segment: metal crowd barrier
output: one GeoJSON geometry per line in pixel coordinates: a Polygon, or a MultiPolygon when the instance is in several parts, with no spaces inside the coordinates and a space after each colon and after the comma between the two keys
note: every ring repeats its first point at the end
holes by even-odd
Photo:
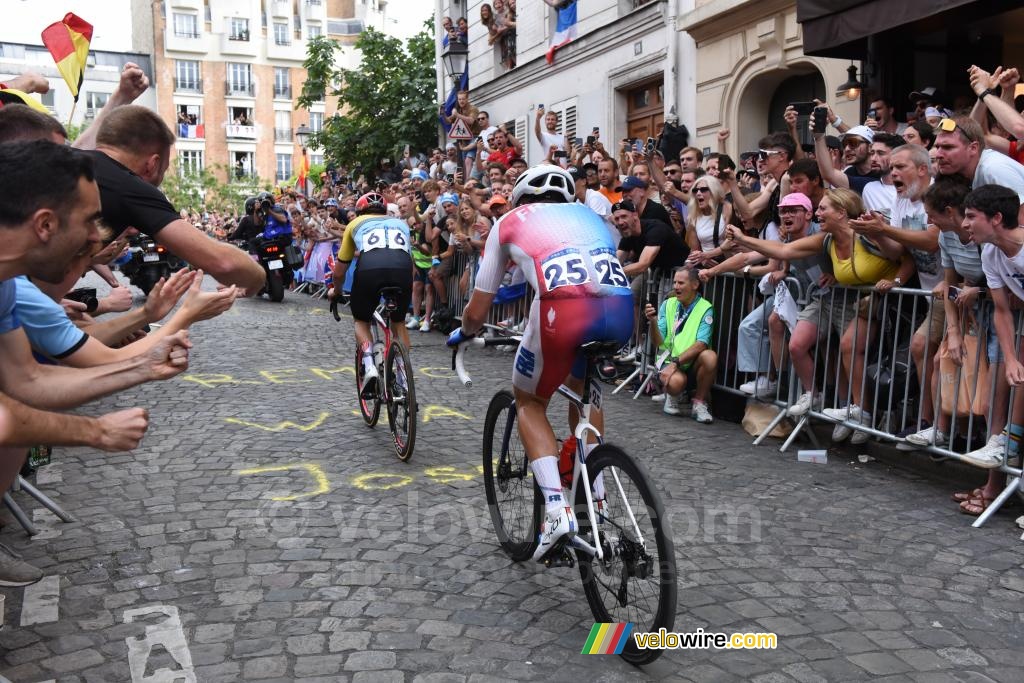
{"type": "MultiPolygon", "coordinates": [[[[507,282],[499,289],[484,326],[497,333],[507,332],[518,333],[525,328],[533,293],[522,277],[516,278],[512,267],[506,276],[507,282]]],[[[475,286],[475,281],[479,260],[479,254],[456,251],[452,257],[452,265],[446,284],[446,303],[454,319],[461,319],[466,304],[475,286]]]]}
{"type": "MultiPolygon", "coordinates": [[[[1003,362],[989,362],[987,383],[982,371],[989,335],[994,335],[992,304],[984,299],[974,306],[973,315],[960,314],[961,340],[973,339],[973,352],[951,373],[942,373],[934,360],[946,335],[946,324],[941,324],[940,343],[926,343],[918,368],[912,352],[912,339],[919,328],[927,340],[929,325],[945,323],[937,319],[942,301],[933,310],[931,291],[895,287],[882,296],[869,287],[851,288],[836,286],[813,294],[822,298],[817,320],[819,335],[813,354],[814,391],[822,396],[822,407],[815,407],[796,420],[795,428],[779,449],[785,451],[802,432],[817,443],[808,421],[816,419],[869,434],[872,439],[897,443],[905,440],[896,435],[908,429],[916,431],[924,428],[925,401],[932,401],[932,427],[944,422],[947,444],[914,448],[934,455],[964,461],[964,453],[979,448],[1011,422],[1016,389],[1006,385],[1003,362]],[[860,325],[851,333],[853,350],[863,341],[863,359],[846,371],[839,356],[842,333],[834,328],[842,327],[834,317],[842,308],[859,306],[860,325]],[[838,422],[824,413],[825,406],[837,407],[854,403],[855,386],[861,389],[860,407],[872,416],[867,422],[848,419],[838,422]],[[954,412],[953,417],[942,418],[944,396],[954,412]],[[962,376],[967,368],[980,369],[969,379],[962,376]],[[918,376],[933,379],[922,383],[918,376]]],[[[762,399],[777,406],[780,412],[753,442],[759,445],[787,415],[788,409],[807,388],[801,387],[788,352],[789,333],[787,329],[784,368],[776,368],[779,383],[773,395],[762,399]]],[[[716,332],[720,363],[717,387],[735,392],[742,377],[731,363],[735,359],[729,352],[738,317],[718,317],[724,324],[716,332]]],[[[1021,468],[1005,449],[999,469],[1010,477],[1004,490],[973,524],[982,526],[1014,492],[1024,494],[1021,468]]],[[[735,301],[736,278],[717,278],[707,285],[705,296],[719,307],[719,302],[735,301]]],[[[1019,350],[1024,336],[1024,316],[1016,316],[1014,348],[1019,350]]],[[[807,303],[797,299],[800,308],[807,303]]]]}
{"type": "MultiPolygon", "coordinates": [[[[765,299],[757,290],[759,279],[727,274],[716,277],[702,286],[702,295],[712,303],[716,317],[713,346],[720,358],[714,388],[731,394],[749,396],[738,388],[745,382],[770,372],[777,382],[775,391],[759,400],[776,405],[780,413],[753,441],[759,445],[784,419],[793,419],[795,427],[779,448],[785,452],[800,435],[806,435],[817,447],[818,439],[809,427],[811,419],[846,426],[880,441],[901,442],[900,431],[924,429],[925,401],[932,400],[932,425],[938,425],[944,397],[950,394],[955,411],[964,389],[969,393],[969,407],[988,404],[984,416],[971,410],[948,421],[947,444],[915,448],[941,457],[962,460],[965,453],[985,445],[988,436],[1000,433],[1010,423],[1016,392],[1013,387],[996,388],[1006,382],[1002,362],[990,363],[988,384],[977,377],[962,388],[961,377],[965,367],[979,367],[986,354],[987,335],[994,335],[991,303],[984,300],[974,307],[974,323],[961,313],[961,338],[977,337],[973,359],[966,359],[953,375],[941,373],[934,360],[940,346],[926,343],[919,372],[910,346],[915,332],[941,310],[941,304],[931,309],[931,291],[896,287],[881,295],[869,287],[853,288],[837,286],[803,292],[796,279],[785,279],[799,311],[816,298],[821,301],[816,322],[819,333],[812,350],[814,390],[823,402],[797,418],[786,413],[804,391],[789,354],[790,330],[785,325],[781,343],[782,367],[776,367],[768,343],[758,343],[756,372],[739,370],[740,321],[765,299]],[[861,395],[860,407],[872,416],[867,423],[848,419],[838,422],[824,413],[824,408],[852,404],[857,393],[861,395]],[[851,334],[853,349],[863,345],[862,358],[845,371],[841,357],[841,337],[854,318],[862,321],[851,334]],[[935,377],[935,381],[921,382],[919,377],[935,377]],[[841,314],[848,325],[842,326],[836,316],[841,314]]],[[[671,272],[647,272],[642,275],[640,309],[630,347],[636,349],[633,372],[612,393],[617,393],[637,380],[636,399],[657,374],[658,351],[649,338],[643,307],[653,294],[660,303],[671,293],[671,272]]],[[[456,254],[448,284],[448,302],[454,316],[459,318],[474,284],[476,256],[456,254]]],[[[515,301],[493,306],[486,325],[494,329],[521,329],[528,313],[533,291],[526,291],[515,301]]],[[[1010,477],[1004,491],[973,524],[981,527],[1014,492],[1024,494],[1023,470],[1005,452],[999,469],[1010,477]]],[[[1024,334],[1024,315],[1017,315],[1015,348],[1020,349],[1024,334]]],[[[766,331],[772,306],[763,306],[761,330],[766,331]]],[[[943,339],[947,327],[941,324],[943,339]]]]}

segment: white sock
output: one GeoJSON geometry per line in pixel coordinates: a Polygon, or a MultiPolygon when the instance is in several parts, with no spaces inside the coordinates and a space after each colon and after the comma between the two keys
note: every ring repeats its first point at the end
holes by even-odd
{"type": "Polygon", "coordinates": [[[560,476],[558,468],[559,460],[557,456],[543,456],[530,462],[531,469],[544,497],[546,510],[550,511],[559,509],[565,505],[560,476]]]}

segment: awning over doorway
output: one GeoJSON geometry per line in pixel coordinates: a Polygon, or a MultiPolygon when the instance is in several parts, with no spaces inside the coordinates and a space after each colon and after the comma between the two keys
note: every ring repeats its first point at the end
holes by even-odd
{"type": "Polygon", "coordinates": [[[856,59],[865,56],[867,36],[878,34],[966,5],[988,3],[969,0],[797,0],[797,20],[802,24],[804,53],[809,55],[856,59]]]}

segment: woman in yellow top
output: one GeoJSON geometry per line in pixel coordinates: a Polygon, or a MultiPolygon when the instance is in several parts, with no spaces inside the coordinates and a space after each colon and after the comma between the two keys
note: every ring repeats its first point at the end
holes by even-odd
{"type": "MultiPolygon", "coordinates": [[[[727,238],[770,257],[785,261],[804,260],[819,255],[826,270],[831,266],[831,274],[823,273],[818,283],[823,287],[836,284],[848,287],[873,285],[877,292],[884,293],[908,280],[914,274],[914,261],[905,253],[899,261],[891,261],[882,256],[877,247],[866,238],[858,237],[849,224],[849,219],[859,217],[864,211],[860,196],[846,188],[827,190],[819,205],[817,216],[820,226],[819,233],[787,243],[754,239],[733,226],[728,229],[727,238]]],[[[845,420],[870,425],[870,414],[864,409],[865,389],[860,380],[864,375],[865,348],[877,332],[878,325],[869,324],[869,309],[876,319],[880,311],[880,302],[860,298],[855,291],[845,290],[812,300],[800,313],[789,344],[790,356],[806,391],[788,410],[790,415],[801,416],[817,404],[813,389],[814,361],[812,353],[821,332],[827,334],[828,330],[819,330],[818,320],[828,321],[841,337],[840,350],[845,377],[841,377],[840,394],[846,394],[843,384],[853,378],[850,406],[824,411],[826,415],[841,422],[845,420]]],[[[833,431],[833,441],[842,441],[854,430],[841,424],[833,431]]],[[[868,439],[867,432],[856,432],[853,443],[862,443],[868,439]]]]}

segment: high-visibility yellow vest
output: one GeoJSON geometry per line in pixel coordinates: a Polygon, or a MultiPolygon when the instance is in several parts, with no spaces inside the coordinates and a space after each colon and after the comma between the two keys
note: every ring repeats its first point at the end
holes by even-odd
{"type": "MultiPolygon", "coordinates": [[[[695,343],[700,325],[707,313],[712,307],[710,302],[698,296],[681,329],[676,333],[678,310],[681,302],[674,296],[666,301],[666,320],[667,334],[661,346],[662,350],[671,350],[671,358],[677,358],[687,349],[695,343]]],[[[688,369],[688,365],[680,369],[688,369]]]]}

